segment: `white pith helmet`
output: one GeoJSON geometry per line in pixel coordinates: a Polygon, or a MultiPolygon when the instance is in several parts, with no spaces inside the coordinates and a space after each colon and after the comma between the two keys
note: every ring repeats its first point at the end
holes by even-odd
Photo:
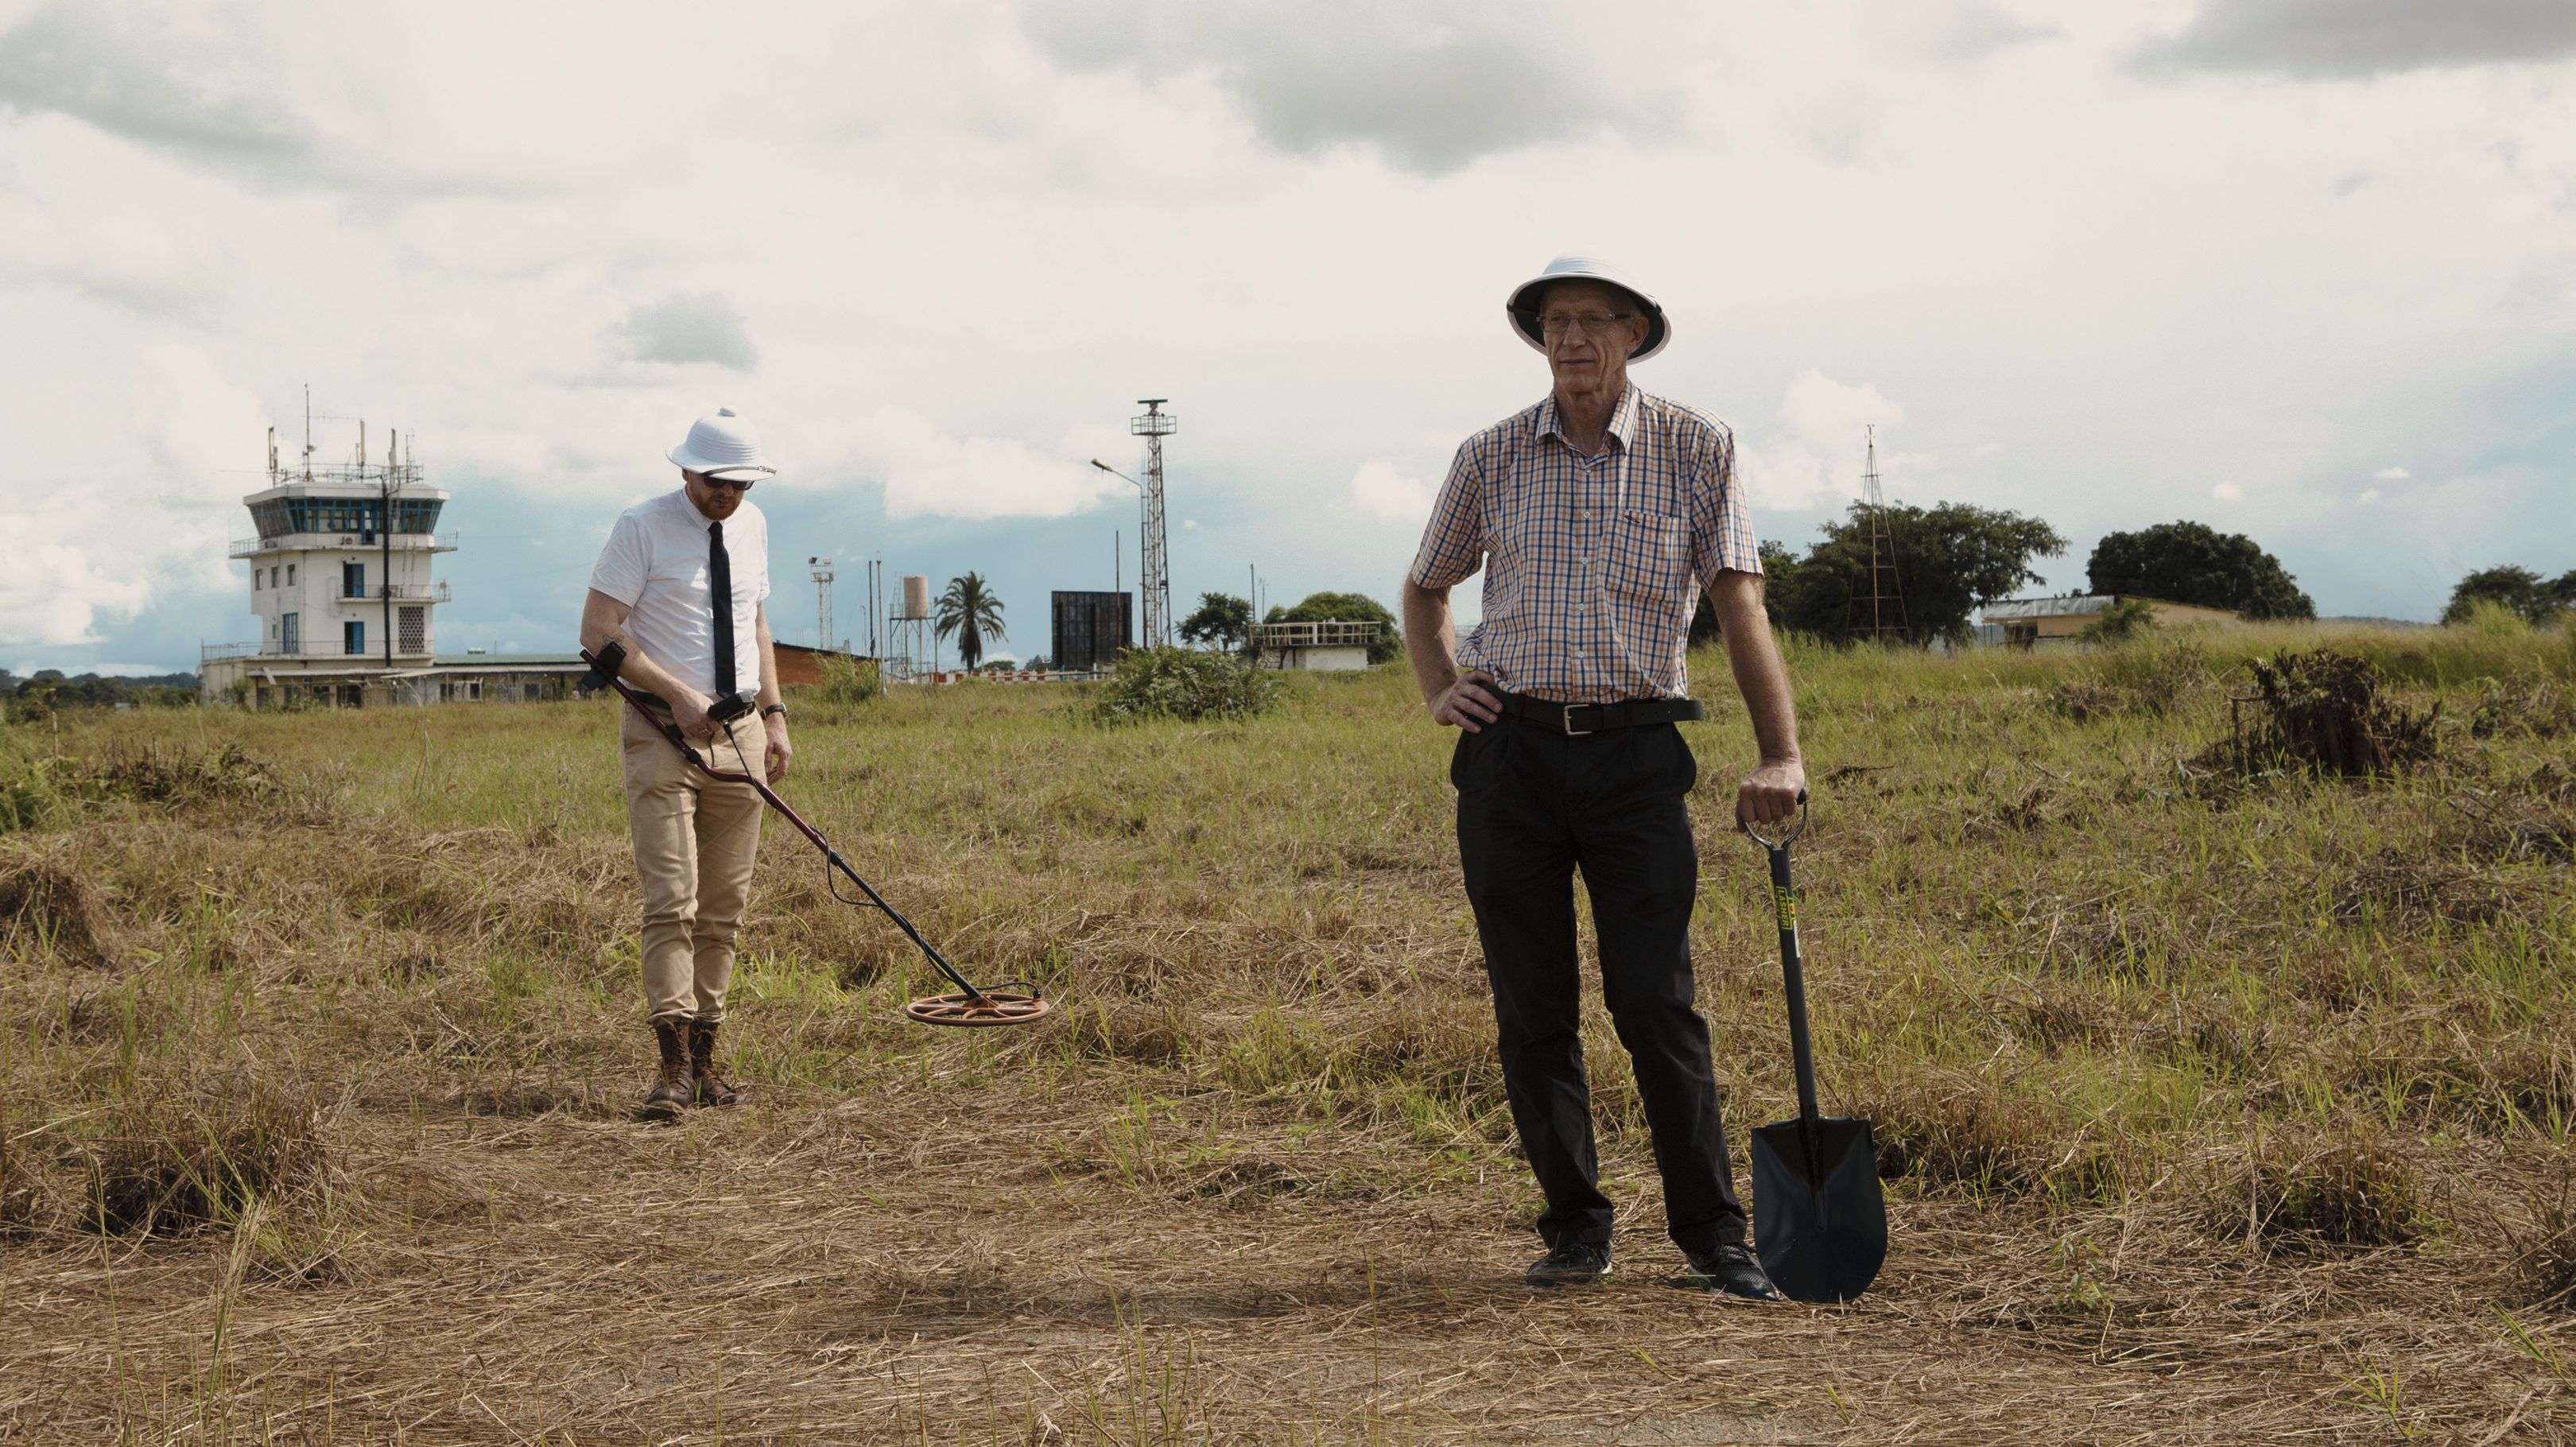
{"type": "Polygon", "coordinates": [[[1516,334],[1541,353],[1547,349],[1539,327],[1534,294],[1549,284],[1561,281],[1582,280],[1605,284],[1631,294],[1650,323],[1644,340],[1630,353],[1629,361],[1643,360],[1661,351],[1671,336],[1671,327],[1665,312],[1652,295],[1627,278],[1622,268],[1596,257],[1570,254],[1557,257],[1538,275],[1514,289],[1506,303],[1507,318],[1516,334]]]}
{"type": "Polygon", "coordinates": [[[765,463],[756,429],[729,408],[721,408],[715,413],[696,419],[685,441],[665,454],[668,460],[685,470],[706,476],[730,478],[744,474],[774,475],[777,469],[765,463]]]}

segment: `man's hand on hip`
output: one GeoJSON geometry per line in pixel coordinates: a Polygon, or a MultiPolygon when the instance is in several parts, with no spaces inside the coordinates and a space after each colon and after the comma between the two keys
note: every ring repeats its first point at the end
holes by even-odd
{"type": "Polygon", "coordinates": [[[674,691],[676,696],[669,700],[675,721],[687,738],[703,741],[712,738],[714,730],[706,715],[712,700],[703,694],[684,686],[674,691]]]}
{"type": "Polygon", "coordinates": [[[1498,719],[1501,713],[1498,681],[1483,669],[1469,671],[1431,702],[1430,708],[1435,721],[1443,725],[1460,727],[1470,733],[1480,732],[1482,726],[1498,719]]]}
{"type": "Polygon", "coordinates": [[[1797,813],[1799,795],[1805,790],[1806,779],[1801,762],[1792,759],[1764,761],[1739,784],[1737,807],[1738,824],[1772,824],[1792,817],[1797,813]]]}
{"type": "Polygon", "coordinates": [[[783,780],[788,772],[793,750],[787,731],[784,716],[780,715],[769,720],[766,731],[765,761],[767,781],[773,785],[783,780]]]}

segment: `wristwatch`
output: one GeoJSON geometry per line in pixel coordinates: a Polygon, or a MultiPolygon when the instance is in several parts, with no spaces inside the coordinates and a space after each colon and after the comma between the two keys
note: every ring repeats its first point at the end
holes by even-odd
{"type": "Polygon", "coordinates": [[[783,703],[773,703],[760,708],[760,715],[764,720],[772,716],[785,717],[789,711],[783,703]]]}

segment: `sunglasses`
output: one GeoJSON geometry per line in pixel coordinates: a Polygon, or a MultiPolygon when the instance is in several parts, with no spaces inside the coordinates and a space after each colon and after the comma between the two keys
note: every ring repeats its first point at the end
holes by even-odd
{"type": "Polygon", "coordinates": [[[692,473],[694,479],[708,488],[718,490],[728,490],[738,493],[747,493],[752,487],[757,479],[741,478],[720,478],[701,473],[692,473]]]}

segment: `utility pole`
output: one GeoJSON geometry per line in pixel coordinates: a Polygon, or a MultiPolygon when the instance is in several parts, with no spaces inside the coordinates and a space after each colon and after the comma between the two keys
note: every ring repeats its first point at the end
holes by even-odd
{"type": "Polygon", "coordinates": [[[818,649],[829,650],[832,645],[833,628],[831,586],[835,579],[834,560],[830,558],[809,556],[808,564],[813,570],[810,576],[817,586],[818,649]]]}
{"type": "Polygon", "coordinates": [[[1885,519],[1885,501],[1875,460],[1875,424],[1867,428],[1864,475],[1864,504],[1869,520],[1871,553],[1869,587],[1869,610],[1866,636],[1874,642],[1907,642],[1909,635],[1893,543],[1885,519]]]}
{"type": "Polygon", "coordinates": [[[1166,398],[1139,399],[1146,411],[1131,419],[1131,434],[1146,438],[1147,458],[1142,486],[1145,515],[1142,540],[1143,570],[1140,585],[1144,595],[1143,643],[1148,647],[1163,647],[1167,642],[1170,604],[1162,438],[1177,431],[1177,420],[1160,409],[1166,398]]]}

